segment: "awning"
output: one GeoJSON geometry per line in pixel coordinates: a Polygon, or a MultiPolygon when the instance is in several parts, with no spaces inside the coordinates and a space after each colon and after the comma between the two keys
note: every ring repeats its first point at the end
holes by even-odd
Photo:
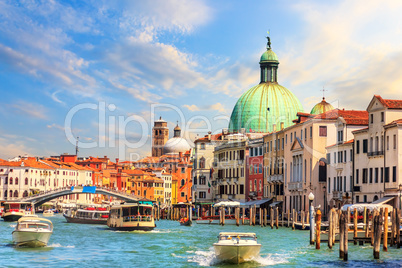
{"type": "Polygon", "coordinates": [[[284,201],[276,201],[271,204],[270,203],[270,207],[274,207],[282,203],[284,201]]]}
{"type": "Polygon", "coordinates": [[[270,199],[255,200],[246,202],[247,203],[243,203],[242,202],[241,207],[250,207],[256,205],[256,207],[259,207],[264,204],[272,201],[272,198],[268,198],[270,199]]]}
{"type": "Polygon", "coordinates": [[[374,211],[375,209],[379,210],[381,208],[383,208],[388,207],[388,211],[391,212],[393,209],[393,207],[389,205],[385,204],[376,204],[370,203],[372,204],[367,204],[361,203],[363,204],[356,204],[350,205],[352,204],[347,204],[341,207],[342,212],[343,211],[347,211],[348,208],[350,208],[350,211],[353,212],[355,208],[356,208],[358,212],[363,212],[365,207],[367,210],[374,211]]]}
{"type": "Polygon", "coordinates": [[[220,202],[215,204],[214,207],[235,207],[240,206],[240,202],[234,201],[222,201],[220,202]]]}
{"type": "Polygon", "coordinates": [[[385,204],[394,199],[396,197],[394,196],[386,196],[384,197],[379,199],[371,203],[374,204],[385,204]]]}

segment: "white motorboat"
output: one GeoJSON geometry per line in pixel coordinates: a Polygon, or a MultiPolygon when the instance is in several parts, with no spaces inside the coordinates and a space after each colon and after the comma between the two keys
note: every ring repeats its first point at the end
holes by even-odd
{"type": "Polygon", "coordinates": [[[222,261],[239,264],[240,263],[252,260],[258,256],[262,245],[257,243],[257,238],[255,233],[248,233],[226,232],[221,232],[219,235],[219,241],[213,244],[217,258],[222,261]]]}
{"type": "Polygon", "coordinates": [[[49,217],[54,216],[54,212],[51,210],[46,210],[43,212],[43,216],[45,217],[49,217]]]}
{"type": "Polygon", "coordinates": [[[18,246],[37,247],[41,247],[46,246],[53,232],[53,225],[51,221],[43,218],[35,217],[32,216],[28,217],[21,217],[18,221],[17,225],[15,229],[12,233],[13,242],[18,246]]]}

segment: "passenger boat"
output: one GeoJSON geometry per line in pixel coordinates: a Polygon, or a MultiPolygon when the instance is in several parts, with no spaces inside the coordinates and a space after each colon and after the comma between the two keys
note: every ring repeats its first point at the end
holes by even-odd
{"type": "Polygon", "coordinates": [[[8,221],[9,222],[13,221],[17,221],[22,217],[26,215],[35,214],[32,210],[32,206],[30,202],[24,202],[10,201],[4,203],[4,211],[2,217],[4,221],[8,221]]]}
{"type": "Polygon", "coordinates": [[[67,222],[71,223],[90,224],[107,224],[107,220],[109,216],[109,211],[105,208],[97,208],[87,207],[87,208],[75,210],[69,210],[65,213],[63,215],[67,221],[67,222]]]}
{"type": "Polygon", "coordinates": [[[43,216],[45,217],[49,217],[54,216],[54,212],[53,211],[49,209],[50,210],[46,210],[43,212],[43,216]]]}
{"type": "Polygon", "coordinates": [[[108,227],[114,230],[128,231],[141,230],[145,231],[149,231],[153,230],[156,226],[154,220],[153,214],[154,214],[152,202],[144,201],[140,201],[137,203],[128,203],[111,207],[109,215],[107,222],[108,227]]]}
{"type": "Polygon", "coordinates": [[[216,256],[218,260],[237,264],[248,261],[252,260],[258,256],[262,245],[257,243],[257,238],[255,233],[248,233],[226,232],[221,232],[218,237],[219,241],[213,244],[215,251],[216,256]]]}
{"type": "Polygon", "coordinates": [[[46,246],[53,232],[53,226],[51,221],[43,218],[30,216],[26,217],[21,217],[18,221],[17,225],[12,233],[13,242],[18,246],[37,247],[41,247],[46,246]]]}
{"type": "Polygon", "coordinates": [[[192,225],[192,221],[188,218],[184,218],[180,219],[180,225],[185,226],[190,226],[192,225]]]}

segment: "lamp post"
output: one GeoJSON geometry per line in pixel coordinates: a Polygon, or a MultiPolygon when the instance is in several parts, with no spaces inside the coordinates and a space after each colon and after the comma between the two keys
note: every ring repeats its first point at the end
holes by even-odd
{"type": "Polygon", "coordinates": [[[314,221],[314,209],[313,205],[314,195],[311,191],[309,195],[308,196],[309,200],[309,204],[310,212],[309,210],[310,218],[310,245],[313,245],[314,243],[315,224],[314,221]]]}

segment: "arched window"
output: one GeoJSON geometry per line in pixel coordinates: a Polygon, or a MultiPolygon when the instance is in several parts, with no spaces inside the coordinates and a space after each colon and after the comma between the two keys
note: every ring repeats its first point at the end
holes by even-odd
{"type": "Polygon", "coordinates": [[[16,189],[14,192],[14,197],[18,198],[18,191],[16,189]]]}
{"type": "Polygon", "coordinates": [[[12,198],[13,196],[13,191],[11,189],[9,192],[9,197],[12,198]]]}
{"type": "Polygon", "coordinates": [[[184,186],[185,184],[185,180],[183,178],[181,181],[181,186],[184,186]]]}
{"type": "MultiPolygon", "coordinates": [[[[10,177],[9,182],[10,186],[11,185],[13,184],[13,179],[14,178],[10,177]]],[[[12,195],[11,194],[11,196],[12,196],[12,195]]]]}
{"type": "Polygon", "coordinates": [[[205,148],[205,143],[201,143],[200,149],[204,150],[205,148]]]}
{"type": "Polygon", "coordinates": [[[250,191],[252,191],[252,180],[250,180],[250,191]]]}
{"type": "Polygon", "coordinates": [[[258,164],[256,164],[255,167],[255,174],[258,174],[258,164]]]}
{"type": "Polygon", "coordinates": [[[262,164],[260,164],[259,167],[259,173],[262,174],[262,170],[263,170],[262,164]]]}
{"type": "Polygon", "coordinates": [[[257,181],[255,178],[254,183],[254,187],[255,191],[259,190],[257,188],[257,181]]]}
{"type": "Polygon", "coordinates": [[[250,175],[253,175],[253,171],[254,169],[253,165],[250,165],[250,175]]]}
{"type": "Polygon", "coordinates": [[[15,185],[18,185],[18,177],[16,177],[15,180],[15,185]]]}
{"type": "Polygon", "coordinates": [[[28,192],[25,190],[23,194],[23,197],[28,197],[28,192]]]}
{"type": "Polygon", "coordinates": [[[262,189],[262,180],[259,180],[259,188],[261,192],[262,189]]]}
{"type": "Polygon", "coordinates": [[[8,184],[8,177],[5,177],[5,183],[3,184],[8,184]]]}
{"type": "Polygon", "coordinates": [[[25,178],[25,185],[28,185],[28,178],[25,178]]]}
{"type": "Polygon", "coordinates": [[[7,195],[8,191],[6,189],[4,192],[4,198],[7,198],[8,194],[7,195]]]}

